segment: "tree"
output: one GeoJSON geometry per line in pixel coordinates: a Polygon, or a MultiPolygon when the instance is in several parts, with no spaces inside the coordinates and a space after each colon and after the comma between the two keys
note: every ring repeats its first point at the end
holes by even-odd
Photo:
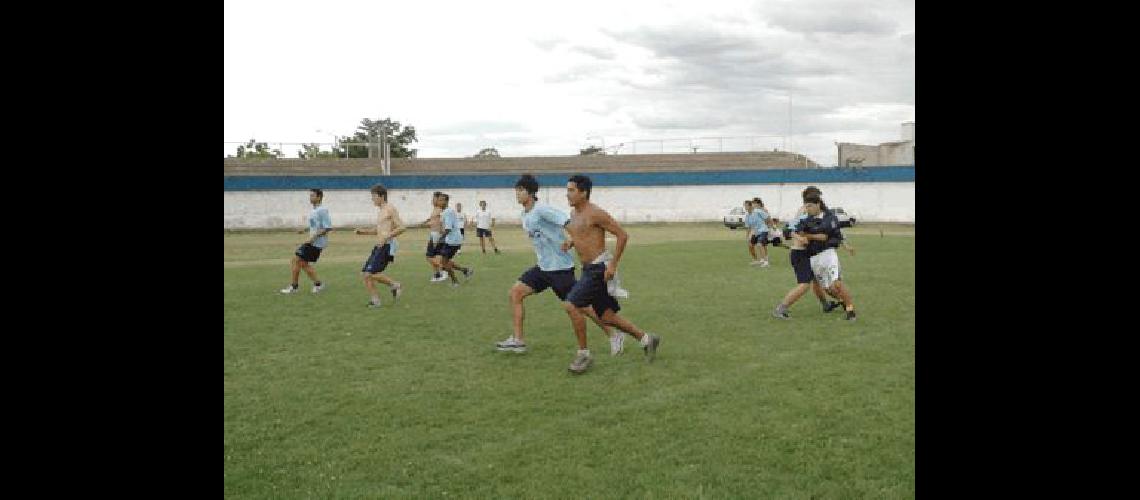
{"type": "Polygon", "coordinates": [[[283,155],[279,149],[269,150],[267,143],[259,143],[254,139],[250,139],[245,145],[239,145],[236,151],[236,156],[229,156],[240,158],[278,158],[283,155]]]}
{"type": "Polygon", "coordinates": [[[302,159],[333,158],[339,157],[336,151],[320,151],[320,145],[316,143],[309,144],[302,144],[302,150],[298,150],[298,157],[302,159]]]}
{"type": "Polygon", "coordinates": [[[380,143],[380,137],[386,132],[391,158],[415,158],[418,150],[407,147],[414,142],[418,142],[414,126],[403,126],[398,122],[394,122],[389,118],[375,120],[363,118],[354,135],[339,137],[338,142],[343,143],[369,143],[365,145],[348,145],[334,149],[336,156],[344,158],[366,158],[370,157],[381,158],[380,143]]]}
{"type": "Polygon", "coordinates": [[[473,158],[501,158],[500,154],[495,147],[485,148],[479,151],[473,158]]]}
{"type": "Polygon", "coordinates": [[[583,156],[590,155],[606,155],[605,151],[600,147],[591,145],[588,148],[580,150],[579,154],[583,156]]]}

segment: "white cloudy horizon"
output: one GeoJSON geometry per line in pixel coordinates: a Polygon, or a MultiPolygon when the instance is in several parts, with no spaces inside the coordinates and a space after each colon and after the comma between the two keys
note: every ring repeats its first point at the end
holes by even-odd
{"type": "MultiPolygon", "coordinates": [[[[575,154],[588,144],[626,145],[619,153],[630,154],[629,141],[711,137],[788,136],[788,100],[792,102],[791,136],[760,141],[764,149],[783,144],[825,166],[836,164],[835,142],[877,143],[901,140],[901,123],[915,120],[914,1],[734,0],[701,2],[581,1],[568,6],[519,1],[385,3],[352,1],[248,1],[224,2],[224,141],[331,142],[333,136],[351,135],[362,118],[388,118],[417,128],[419,157],[469,157],[485,147],[496,147],[503,156],[575,154]]],[[[716,142],[702,141],[702,151],[716,149],[716,142]]]]}

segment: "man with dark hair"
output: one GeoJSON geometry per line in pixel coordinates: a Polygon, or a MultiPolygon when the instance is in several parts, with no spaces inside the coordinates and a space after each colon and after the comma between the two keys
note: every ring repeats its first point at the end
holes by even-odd
{"type": "Polygon", "coordinates": [[[319,293],[324,287],[312,265],[316,263],[328,242],[327,233],[332,230],[331,218],[326,207],[321,206],[323,198],[323,190],[314,188],[309,192],[309,200],[313,207],[307,218],[309,238],[298,247],[291,261],[291,284],[280,291],[284,295],[298,292],[299,282],[299,273],[303,269],[313,283],[312,293],[319,293]]]}
{"type": "Polygon", "coordinates": [[[458,287],[459,283],[455,273],[456,269],[465,275],[465,281],[470,279],[474,270],[456,265],[453,259],[461,248],[463,240],[459,218],[455,210],[447,207],[450,196],[445,193],[440,196],[442,202],[440,206],[444,209],[441,215],[443,224],[441,234],[443,245],[439,250],[440,268],[450,277],[453,287],[458,287]]]}
{"type": "Polygon", "coordinates": [[[355,235],[377,235],[377,241],[369,257],[362,268],[362,277],[371,297],[368,308],[378,308],[382,304],[376,289],[375,282],[387,284],[394,299],[398,299],[402,292],[402,285],[386,276],[382,273],[393,259],[399,247],[396,238],[406,230],[395,207],[388,202],[388,190],[381,184],[375,184],[370,191],[373,203],[378,209],[378,217],[376,227],[372,229],[355,229],[355,235]]]}
{"type": "MultiPolygon", "coordinates": [[[[523,330],[524,309],[523,302],[525,298],[551,288],[559,300],[564,301],[575,284],[573,259],[561,246],[565,240],[564,227],[569,220],[568,215],[544,203],[537,203],[538,182],[531,174],[524,174],[515,184],[516,201],[523,206],[522,226],[533,245],[538,261],[537,265],[524,272],[508,292],[513,314],[513,335],[496,345],[499,351],[526,352],[526,347],[523,330]]],[[[600,320],[591,308],[587,313],[611,340],[611,355],[621,354],[623,347],[623,332],[615,331],[600,320]]]]}
{"type": "Polygon", "coordinates": [[[760,246],[760,260],[758,264],[754,263],[762,267],[768,267],[769,263],[767,247],[769,240],[769,228],[770,216],[764,208],[762,200],[758,197],[752,199],[752,212],[754,216],[754,223],[753,227],[754,237],[751,244],[760,246]]]}
{"type": "Polygon", "coordinates": [[[440,205],[442,192],[436,190],[431,197],[432,210],[428,218],[420,224],[429,228],[429,239],[426,250],[425,256],[426,260],[433,269],[432,278],[428,281],[435,283],[446,281],[446,278],[440,269],[438,254],[443,244],[441,236],[441,231],[442,225],[441,218],[442,208],[440,205]]]}
{"type": "Polygon", "coordinates": [[[570,237],[560,245],[563,252],[574,247],[583,266],[582,275],[568,294],[564,306],[570,318],[579,348],[576,356],[569,368],[573,374],[583,373],[593,362],[587,346],[585,331],[585,310],[592,307],[603,322],[630,334],[639,340],[649,361],[654,359],[660,340],[658,336],[644,332],[635,325],[618,314],[620,307],[616,300],[610,293],[607,283],[618,271],[618,267],[629,236],[614,219],[604,210],[589,201],[592,190],[592,181],[584,175],[576,175],[569,178],[567,184],[567,198],[573,209],[570,220],[566,227],[570,237]],[[606,232],[614,234],[617,240],[615,251],[612,255],[606,250],[604,238],[606,232]]]}
{"type": "Polygon", "coordinates": [[[483,253],[486,254],[485,244],[485,240],[490,240],[495,254],[501,254],[492,235],[492,230],[494,226],[495,220],[487,209],[487,205],[485,200],[480,200],[479,203],[480,208],[475,211],[475,218],[476,228],[481,247],[483,253]]]}

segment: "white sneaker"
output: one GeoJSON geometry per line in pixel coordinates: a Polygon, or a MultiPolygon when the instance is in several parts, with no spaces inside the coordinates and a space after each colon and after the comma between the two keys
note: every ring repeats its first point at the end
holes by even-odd
{"type": "Polygon", "coordinates": [[[750,265],[755,266],[763,266],[763,261],[759,260],[754,260],[752,261],[751,261],[750,265]]]}
{"type": "Polygon", "coordinates": [[[323,283],[320,285],[314,285],[311,291],[311,293],[315,294],[320,292],[320,291],[324,289],[325,285],[323,283]]]}
{"type": "Polygon", "coordinates": [[[390,290],[393,296],[393,300],[399,299],[402,294],[402,283],[396,283],[390,290]]]}
{"type": "Polygon", "coordinates": [[[512,335],[503,341],[496,343],[496,350],[510,352],[520,352],[518,353],[526,352],[527,348],[525,343],[520,342],[512,335]]]}
{"type": "Polygon", "coordinates": [[[298,288],[294,288],[290,285],[280,290],[280,293],[285,294],[290,294],[298,292],[298,288]]]}
{"type": "Polygon", "coordinates": [[[762,261],[761,260],[760,267],[769,267],[769,262],[766,260],[762,261]]]}
{"type": "Polygon", "coordinates": [[[432,283],[436,283],[443,282],[448,280],[448,278],[446,274],[442,274],[438,277],[433,278],[429,281],[432,283]]]}
{"type": "Polygon", "coordinates": [[[622,354],[624,349],[624,332],[619,331],[615,330],[612,336],[610,337],[611,353],[612,356],[616,356],[622,354]]]}

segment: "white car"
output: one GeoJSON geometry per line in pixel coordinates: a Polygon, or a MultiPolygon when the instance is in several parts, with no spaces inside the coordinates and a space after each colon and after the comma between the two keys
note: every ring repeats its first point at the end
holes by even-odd
{"type": "Polygon", "coordinates": [[[839,221],[841,227],[853,227],[856,223],[856,219],[850,216],[845,212],[843,208],[839,207],[833,207],[831,210],[836,216],[839,221]]]}
{"type": "Polygon", "coordinates": [[[735,229],[744,226],[744,219],[745,215],[743,207],[736,207],[728,211],[730,212],[723,217],[723,222],[725,226],[731,229],[735,229]]]}

